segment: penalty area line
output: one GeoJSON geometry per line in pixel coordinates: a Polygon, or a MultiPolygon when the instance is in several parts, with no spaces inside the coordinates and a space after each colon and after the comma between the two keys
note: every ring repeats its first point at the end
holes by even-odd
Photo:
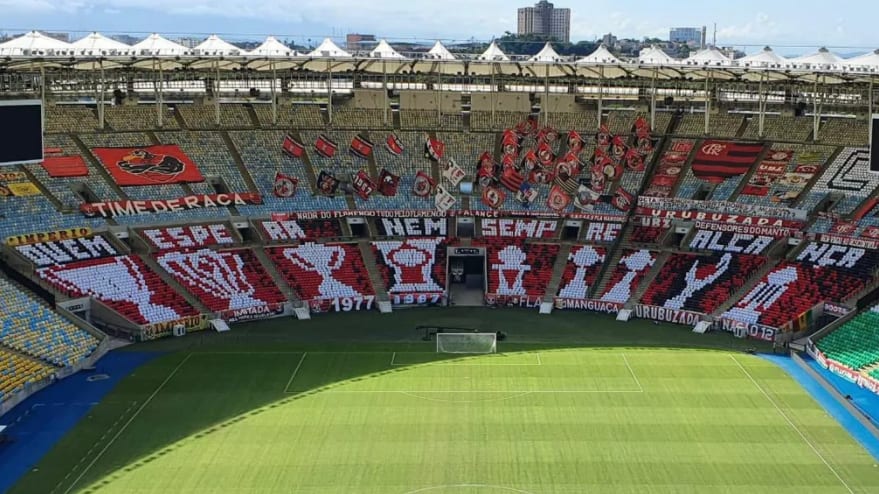
{"type": "Polygon", "coordinates": [[[125,431],[127,428],[151,402],[158,394],[171,380],[182,367],[193,356],[190,352],[185,358],[178,363],[165,379],[151,394],[122,426],[110,440],[94,457],[74,480],[72,484],[64,492],[64,494],[69,494],[79,482],[102,457],[106,452],[125,431]]]}
{"type": "Polygon", "coordinates": [[[748,370],[736,359],[734,355],[730,354],[729,356],[737,365],[754,385],[773,406],[776,410],[786,422],[801,438],[810,448],[850,494],[855,494],[851,488],[818,450],[814,444],[809,440],[801,430],[787,415],[776,402],[754,378],[748,370]]]}
{"type": "Polygon", "coordinates": [[[283,394],[290,394],[289,388],[293,381],[297,375],[305,359],[309,352],[303,352],[303,353],[297,365],[293,371],[284,389],[283,394]]]}
{"type": "Polygon", "coordinates": [[[643,387],[631,366],[625,354],[621,354],[621,355],[626,366],[634,381],[638,387],[639,391],[643,393],[643,387]]]}

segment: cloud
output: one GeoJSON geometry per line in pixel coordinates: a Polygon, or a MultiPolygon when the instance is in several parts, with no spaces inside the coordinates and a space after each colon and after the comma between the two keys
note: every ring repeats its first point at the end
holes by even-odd
{"type": "Polygon", "coordinates": [[[747,42],[766,42],[772,40],[780,39],[783,35],[781,27],[778,23],[765,13],[756,13],[756,17],[742,24],[725,25],[719,25],[717,31],[718,43],[723,44],[747,42]]]}

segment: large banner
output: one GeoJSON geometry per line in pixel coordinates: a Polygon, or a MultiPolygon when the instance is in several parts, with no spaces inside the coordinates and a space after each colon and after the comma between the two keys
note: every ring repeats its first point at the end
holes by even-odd
{"type": "Polygon", "coordinates": [[[141,327],[141,341],[146,341],[153,340],[171,335],[174,328],[178,325],[183,325],[187,332],[196,332],[206,329],[207,325],[207,315],[199,314],[180,319],[147,325],[141,327]]]}
{"type": "Polygon", "coordinates": [[[816,239],[821,242],[829,244],[859,248],[871,250],[879,250],[879,240],[868,238],[859,238],[830,234],[819,234],[816,239]]]}
{"type": "Polygon", "coordinates": [[[237,243],[228,224],[215,224],[143,229],[139,233],[155,248],[161,250],[194,248],[218,245],[232,245],[237,243]]]}
{"type": "Polygon", "coordinates": [[[443,237],[447,236],[447,227],[448,219],[443,217],[426,217],[424,218],[381,218],[376,221],[377,231],[378,236],[403,237],[443,237]]]}
{"type": "Polygon", "coordinates": [[[338,220],[330,219],[319,220],[299,219],[284,219],[285,215],[273,215],[272,220],[258,222],[264,238],[268,242],[282,243],[313,239],[332,238],[342,237],[342,231],[338,220]],[[275,216],[280,216],[275,220],[275,216]]]}
{"type": "Polygon", "coordinates": [[[554,220],[503,219],[485,218],[481,223],[481,236],[490,237],[525,238],[553,238],[557,236],[558,221],[554,220]]]}
{"type": "Polygon", "coordinates": [[[508,307],[531,308],[539,308],[542,302],[542,297],[537,296],[519,295],[502,295],[489,293],[484,296],[485,304],[492,307],[508,307]]]}
{"type": "Polygon", "coordinates": [[[764,148],[764,143],[739,143],[727,141],[705,140],[697,151],[691,166],[692,171],[695,176],[710,183],[718,184],[727,179],[744,175],[749,171],[764,148]]]}
{"type": "Polygon", "coordinates": [[[269,319],[292,315],[288,304],[279,303],[275,304],[270,304],[258,305],[237,309],[231,309],[220,312],[220,317],[230,324],[249,321],[269,319]]]}
{"type": "Polygon", "coordinates": [[[45,156],[42,166],[51,178],[83,177],[88,175],[89,171],[85,161],[81,156],[75,154],[70,156],[45,156]]]}
{"type": "Polygon", "coordinates": [[[757,236],[749,234],[731,233],[725,233],[710,231],[700,230],[695,233],[690,243],[691,250],[709,250],[717,252],[727,252],[756,255],[760,254],[775,241],[775,238],[768,236],[757,236]]]}
{"type": "Polygon", "coordinates": [[[277,221],[289,219],[334,219],[352,217],[403,218],[434,217],[439,216],[444,217],[512,218],[516,217],[558,219],[563,218],[601,222],[622,223],[626,221],[626,216],[595,213],[565,213],[559,214],[547,211],[521,211],[475,210],[457,210],[451,209],[445,212],[434,210],[344,210],[310,211],[272,214],[272,219],[277,221]]]}
{"type": "Polygon", "coordinates": [[[751,227],[766,227],[790,229],[797,229],[802,226],[802,222],[774,217],[763,217],[724,213],[709,212],[703,207],[699,207],[692,210],[662,210],[640,207],[635,212],[640,216],[659,218],[682,221],[697,221],[705,223],[720,223],[734,225],[738,227],[744,226],[751,227]]]}
{"type": "Polygon", "coordinates": [[[593,299],[574,299],[568,298],[554,297],[554,307],[558,310],[575,310],[588,311],[609,314],[617,314],[624,306],[624,304],[593,299]]]}
{"type": "Polygon", "coordinates": [[[715,328],[734,334],[737,338],[747,338],[770,342],[774,342],[779,329],[755,323],[749,323],[727,318],[722,318],[715,322],[715,328]]]}
{"type": "Polygon", "coordinates": [[[616,241],[623,227],[622,223],[588,222],[583,229],[583,240],[589,243],[612,243],[616,241]]]}
{"type": "Polygon", "coordinates": [[[665,198],[642,196],[638,197],[638,207],[657,210],[710,211],[735,215],[750,216],[805,221],[808,217],[808,211],[801,209],[795,209],[722,201],[698,201],[690,199],[676,198],[665,198]]]}
{"type": "Polygon", "coordinates": [[[683,310],[673,309],[662,307],[638,304],[634,306],[633,316],[637,318],[666,322],[683,325],[694,326],[704,318],[704,314],[683,310]]]}
{"type": "Polygon", "coordinates": [[[718,223],[702,221],[695,221],[694,226],[699,230],[705,230],[720,233],[732,233],[741,235],[762,236],[775,238],[800,236],[800,228],[753,225],[726,223],[718,223]]]}
{"type": "Polygon", "coordinates": [[[117,250],[103,237],[98,236],[90,238],[77,238],[22,245],[16,247],[17,252],[39,267],[43,267],[61,265],[79,261],[108,258],[118,255],[117,250]]]}
{"type": "Polygon", "coordinates": [[[61,230],[14,235],[6,238],[7,245],[13,247],[30,244],[46,242],[50,242],[87,237],[91,236],[93,232],[90,228],[84,227],[61,230]]]}
{"type": "Polygon", "coordinates": [[[374,308],[375,295],[365,295],[363,296],[331,297],[332,298],[315,298],[309,301],[309,308],[311,313],[342,312],[350,312],[369,311],[374,308]]]}
{"type": "Polygon", "coordinates": [[[153,200],[135,200],[113,201],[94,203],[85,203],[80,206],[81,213],[89,217],[109,217],[124,216],[158,212],[178,212],[190,209],[249,205],[262,203],[262,195],[254,193],[232,193],[230,194],[206,194],[187,196],[175,199],[153,200]]]}
{"type": "Polygon", "coordinates": [[[194,162],[176,145],[154,145],[143,147],[98,148],[91,149],[94,154],[108,171],[118,185],[123,186],[141,186],[198,182],[203,182],[204,179],[194,162]]]}

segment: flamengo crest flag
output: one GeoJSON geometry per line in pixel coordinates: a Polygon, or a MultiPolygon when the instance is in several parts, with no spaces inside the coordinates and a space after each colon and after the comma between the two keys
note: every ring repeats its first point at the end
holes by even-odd
{"type": "Polygon", "coordinates": [[[452,159],[449,159],[445,169],[442,173],[443,177],[445,177],[450,182],[453,187],[456,187],[462,181],[466,174],[464,170],[452,159]]]}
{"type": "Polygon", "coordinates": [[[425,156],[434,161],[439,161],[443,158],[444,154],[444,149],[445,145],[444,142],[434,139],[428,137],[425,143],[425,156]]]}
{"type": "Polygon", "coordinates": [[[433,190],[437,185],[435,180],[423,171],[418,171],[415,177],[415,181],[413,185],[413,194],[420,197],[426,197],[430,195],[433,190]]]}
{"type": "Polygon", "coordinates": [[[318,190],[321,194],[329,196],[335,195],[339,185],[339,181],[332,173],[325,171],[321,171],[317,180],[317,184],[318,190]]]}
{"type": "Polygon", "coordinates": [[[484,187],[482,191],[482,202],[489,207],[496,210],[502,206],[506,198],[506,193],[501,189],[491,186],[487,187],[484,187]]]}
{"type": "Polygon", "coordinates": [[[559,213],[565,210],[571,202],[571,197],[565,193],[565,191],[558,185],[554,185],[551,189],[547,201],[547,206],[551,209],[559,213]]]}
{"type": "Polygon", "coordinates": [[[273,191],[276,197],[287,198],[293,197],[296,193],[298,185],[298,179],[294,177],[277,172],[274,180],[273,191]]]}
{"type": "Polygon", "coordinates": [[[352,176],[352,183],[353,191],[361,198],[365,200],[377,189],[375,184],[365,171],[361,170],[352,176]]]}
{"type": "Polygon", "coordinates": [[[623,188],[619,187],[615,192],[611,200],[611,205],[615,208],[623,212],[629,212],[635,203],[634,196],[623,188]]]}
{"type": "Polygon", "coordinates": [[[397,193],[400,177],[383,168],[381,171],[379,176],[378,191],[385,196],[395,196],[397,193]]]}
{"type": "Polygon", "coordinates": [[[294,158],[300,158],[304,153],[305,149],[303,145],[290,134],[289,133],[285,135],[284,140],[282,144],[282,151],[288,155],[294,158]]]}
{"type": "Polygon", "coordinates": [[[385,146],[388,151],[395,156],[399,156],[403,154],[404,148],[401,140],[396,134],[392,133],[387,136],[385,146]]]}
{"type": "Polygon", "coordinates": [[[499,180],[501,184],[512,192],[518,192],[525,181],[525,179],[513,166],[506,166],[501,173],[499,180]]]}
{"type": "Polygon", "coordinates": [[[93,148],[92,151],[119,186],[139,186],[203,182],[204,179],[194,162],[176,145],[155,145],[150,146],[131,148],[93,148]]]}
{"type": "Polygon", "coordinates": [[[362,159],[367,159],[372,153],[373,143],[363,136],[358,134],[358,135],[354,137],[350,145],[349,150],[350,154],[351,154],[362,159]]]}
{"type": "Polygon", "coordinates": [[[323,133],[318,138],[315,143],[315,149],[318,154],[326,158],[331,158],[335,155],[338,145],[323,133]]]}
{"type": "Polygon", "coordinates": [[[759,143],[738,143],[726,141],[705,140],[697,152],[692,165],[693,174],[697,177],[711,183],[721,183],[726,179],[747,173],[763,150],[765,144],[759,143]]]}
{"type": "Polygon", "coordinates": [[[453,207],[456,201],[454,197],[441,185],[436,187],[435,204],[436,209],[442,213],[446,212],[453,207]]]}

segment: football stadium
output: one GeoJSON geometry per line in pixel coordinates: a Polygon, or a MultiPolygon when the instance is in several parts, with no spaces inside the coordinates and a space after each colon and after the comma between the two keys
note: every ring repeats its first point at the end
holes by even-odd
{"type": "Polygon", "coordinates": [[[709,46],[681,60],[651,46],[634,58],[620,58],[603,46],[584,58],[559,55],[550,42],[534,55],[506,53],[493,42],[481,53],[456,53],[442,43],[413,54],[382,41],[369,51],[346,51],[329,37],[309,52],[296,51],[272,37],[250,51],[211,35],[191,49],[155,33],[130,46],[94,32],[70,44],[34,30],[0,44],[0,438],[0,491],[14,494],[149,493],[579,494],[584,493],[879,493],[879,200],[879,121],[873,83],[879,80],[879,52],[851,58],[824,49],[794,59],[768,49],[737,59],[709,46]]]}

